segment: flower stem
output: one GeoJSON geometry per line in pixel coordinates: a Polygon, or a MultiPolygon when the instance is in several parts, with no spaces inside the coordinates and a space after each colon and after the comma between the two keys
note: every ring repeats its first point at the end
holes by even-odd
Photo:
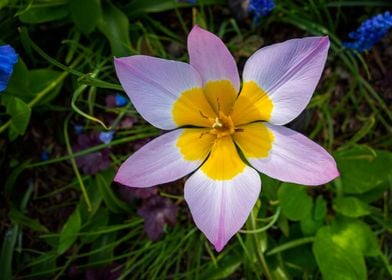
{"type": "MultiPolygon", "coordinates": [[[[265,259],[261,246],[259,244],[258,236],[257,234],[253,234],[253,240],[255,245],[256,251],[256,255],[259,262],[263,269],[264,274],[266,278],[266,279],[271,280],[273,279],[268,266],[265,259]]],[[[256,223],[256,219],[254,215],[254,211],[252,211],[251,214],[251,230],[254,231],[257,229],[256,223]]]]}
{"type": "Polygon", "coordinates": [[[70,157],[71,164],[72,166],[78,181],[81,189],[89,212],[93,211],[92,210],[92,206],[85,186],[78,168],[75,159],[69,139],[68,128],[68,126],[69,120],[72,115],[71,113],[66,119],[64,123],[64,137],[67,150],[70,157]]]}

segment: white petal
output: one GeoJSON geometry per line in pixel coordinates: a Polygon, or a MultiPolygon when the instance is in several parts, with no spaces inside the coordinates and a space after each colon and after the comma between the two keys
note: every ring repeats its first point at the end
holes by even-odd
{"type": "Polygon", "coordinates": [[[184,193],[185,198],[189,206],[194,220],[198,228],[205,234],[208,239],[215,247],[217,251],[221,251],[233,235],[241,229],[248,217],[259,196],[261,185],[260,177],[255,170],[247,166],[243,171],[231,180],[214,180],[210,178],[200,169],[196,172],[186,181],[184,193]]]}

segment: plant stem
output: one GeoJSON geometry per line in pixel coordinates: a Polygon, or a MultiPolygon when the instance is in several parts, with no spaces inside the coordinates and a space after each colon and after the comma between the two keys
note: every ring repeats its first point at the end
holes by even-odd
{"type": "MultiPolygon", "coordinates": [[[[263,269],[265,276],[268,280],[272,280],[273,279],[268,266],[265,259],[264,255],[261,248],[260,248],[258,240],[258,235],[256,234],[253,235],[253,240],[255,244],[257,258],[261,265],[263,269]]],[[[251,215],[251,223],[252,231],[256,230],[257,229],[256,224],[256,220],[254,216],[254,212],[252,210],[251,215]]]]}

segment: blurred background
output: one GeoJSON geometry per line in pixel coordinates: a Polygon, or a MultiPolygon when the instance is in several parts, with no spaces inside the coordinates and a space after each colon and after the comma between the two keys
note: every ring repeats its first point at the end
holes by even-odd
{"type": "Polygon", "coordinates": [[[392,152],[392,14],[392,1],[306,0],[245,1],[205,0],[191,1],[157,0],[112,1],[103,0],[0,0],[0,228],[1,244],[0,267],[1,279],[334,279],[392,279],[392,152]],[[305,134],[327,149],[336,159],[341,176],[325,186],[306,187],[277,181],[261,174],[263,185],[262,193],[245,226],[229,243],[222,252],[218,254],[195,225],[183,197],[184,179],[148,189],[133,189],[113,183],[113,177],[120,164],[131,154],[162,132],[145,122],[137,113],[119,84],[114,72],[113,57],[141,54],[187,62],[186,38],[194,23],[220,36],[235,57],[240,73],[247,58],[261,47],[294,38],[316,35],[329,35],[331,46],[325,70],[308,108],[288,126],[305,134]]]}

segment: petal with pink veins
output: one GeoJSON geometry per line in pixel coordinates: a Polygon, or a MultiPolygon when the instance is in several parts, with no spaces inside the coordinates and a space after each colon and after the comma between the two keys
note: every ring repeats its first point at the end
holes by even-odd
{"type": "Polygon", "coordinates": [[[209,177],[200,169],[197,171],[186,181],[184,193],[185,199],[190,208],[193,218],[198,228],[205,234],[208,239],[215,247],[217,251],[221,251],[234,234],[244,225],[250,213],[258,198],[261,187],[261,181],[258,173],[252,168],[246,166],[242,173],[230,180],[214,180],[209,177]]]}
{"type": "Polygon", "coordinates": [[[259,125],[265,125],[272,136],[272,146],[269,150],[268,155],[258,158],[253,157],[251,149],[255,143],[239,143],[240,148],[246,156],[248,154],[247,158],[251,165],[259,171],[271,177],[282,181],[306,185],[321,185],[327,183],[340,175],[337,169],[336,163],[332,156],[322,147],[303,135],[288,128],[265,123],[259,125]]]}
{"type": "Polygon", "coordinates": [[[199,27],[196,24],[188,35],[188,50],[190,59],[190,63],[200,74],[205,85],[208,81],[225,80],[229,80],[232,84],[237,94],[239,92],[240,80],[236,63],[230,52],[220,38],[214,34],[199,27]]]}
{"type": "MultiPolygon", "coordinates": [[[[251,82],[255,82],[258,86],[258,91],[263,92],[272,100],[272,111],[267,120],[263,115],[264,108],[255,108],[259,113],[259,118],[247,121],[265,120],[278,125],[283,125],[289,122],[298,116],[304,109],[309,102],[320,78],[326,62],[330,42],[327,36],[323,37],[310,37],[299,39],[294,39],[262,48],[252,55],[245,64],[243,75],[244,84],[251,82]]],[[[264,107],[265,102],[259,102],[251,96],[252,92],[248,92],[249,97],[243,98],[242,102],[249,103],[249,99],[254,104],[259,104],[264,107]]],[[[260,98],[266,99],[264,94],[259,94],[260,98]]]]}
{"type": "Polygon", "coordinates": [[[207,131],[205,129],[178,129],[167,133],[155,139],[148,143],[128,158],[120,167],[114,179],[117,182],[130,187],[148,187],[173,181],[181,178],[198,168],[207,156],[212,146],[212,136],[206,135],[199,137],[207,131]]]}
{"type": "Polygon", "coordinates": [[[202,89],[202,83],[200,75],[191,65],[181,62],[140,55],[130,56],[132,57],[115,58],[115,66],[118,77],[123,88],[131,100],[136,109],[142,116],[145,119],[153,125],[159,128],[168,130],[178,127],[172,115],[172,110],[174,104],[184,92],[194,89],[202,89]]]}

